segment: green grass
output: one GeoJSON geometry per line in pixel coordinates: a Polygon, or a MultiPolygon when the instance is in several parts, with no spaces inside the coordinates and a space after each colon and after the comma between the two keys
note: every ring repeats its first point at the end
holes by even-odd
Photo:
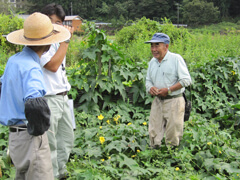
{"type": "Polygon", "coordinates": [[[220,22],[222,23],[213,24],[209,25],[199,26],[195,28],[189,28],[189,31],[192,32],[196,31],[199,32],[199,31],[202,32],[206,32],[204,31],[215,33],[221,32],[222,33],[226,32],[230,30],[239,30],[240,28],[240,23],[226,22],[220,22]]]}

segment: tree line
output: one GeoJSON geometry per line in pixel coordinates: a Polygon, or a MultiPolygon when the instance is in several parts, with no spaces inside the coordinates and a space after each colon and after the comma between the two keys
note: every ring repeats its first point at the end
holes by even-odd
{"type": "MultiPolygon", "coordinates": [[[[165,17],[169,19],[174,23],[177,23],[193,25],[208,24],[222,21],[226,19],[228,20],[237,19],[240,15],[239,11],[240,5],[240,0],[167,0],[117,0],[119,1],[111,0],[72,0],[68,1],[60,0],[55,0],[54,2],[62,5],[67,15],[78,15],[84,19],[89,20],[95,20],[111,22],[124,22],[139,19],[144,16],[147,18],[158,21],[165,17]]],[[[21,13],[30,13],[41,10],[45,5],[52,2],[52,0],[29,0],[20,2],[25,5],[19,5],[17,11],[21,13]]],[[[1,6],[0,10],[1,12],[4,6],[1,6]]]]}

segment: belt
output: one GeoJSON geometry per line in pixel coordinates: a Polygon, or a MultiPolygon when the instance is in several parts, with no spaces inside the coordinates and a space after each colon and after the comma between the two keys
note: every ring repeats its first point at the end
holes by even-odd
{"type": "Polygon", "coordinates": [[[60,95],[64,96],[67,95],[68,91],[64,91],[66,92],[57,93],[56,95],[60,95]]]}
{"type": "Polygon", "coordinates": [[[160,100],[173,99],[173,98],[182,97],[184,95],[180,94],[177,94],[179,95],[174,95],[172,96],[168,95],[164,97],[161,97],[157,96],[160,100]]]}
{"type": "Polygon", "coordinates": [[[27,126],[11,126],[13,127],[9,127],[9,131],[11,132],[15,132],[26,131],[27,130],[27,126]]]}

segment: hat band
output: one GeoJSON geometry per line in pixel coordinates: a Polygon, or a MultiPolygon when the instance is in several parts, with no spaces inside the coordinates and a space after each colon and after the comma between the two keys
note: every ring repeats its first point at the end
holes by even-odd
{"type": "Polygon", "coordinates": [[[24,35],[24,38],[31,41],[36,41],[44,39],[50,37],[51,35],[59,33],[60,32],[56,30],[52,30],[49,34],[43,37],[39,38],[29,38],[24,35]]]}

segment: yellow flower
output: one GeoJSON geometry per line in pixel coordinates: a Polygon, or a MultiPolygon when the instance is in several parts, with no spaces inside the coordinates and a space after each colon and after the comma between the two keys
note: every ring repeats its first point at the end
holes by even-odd
{"type": "Polygon", "coordinates": [[[108,158],[109,159],[111,159],[110,155],[108,158]]]}
{"type": "Polygon", "coordinates": [[[133,143],[136,141],[132,140],[132,144],[133,143]]]}
{"type": "Polygon", "coordinates": [[[110,120],[105,121],[108,123],[106,124],[110,124],[110,120]]]}
{"type": "Polygon", "coordinates": [[[118,115],[117,114],[117,118],[120,118],[122,116],[118,115]]]}
{"type": "Polygon", "coordinates": [[[116,117],[112,118],[115,120],[113,121],[118,121],[118,118],[116,117]]]}
{"type": "Polygon", "coordinates": [[[219,149],[219,153],[221,154],[222,153],[219,149]]]}
{"type": "Polygon", "coordinates": [[[126,125],[131,125],[132,123],[131,122],[126,125]]]}
{"type": "Polygon", "coordinates": [[[98,127],[101,129],[102,129],[102,126],[98,127]]]}
{"type": "Polygon", "coordinates": [[[179,171],[179,167],[176,167],[175,170],[178,171],[179,171]]]}
{"type": "Polygon", "coordinates": [[[135,155],[130,156],[133,158],[134,158],[137,156],[135,155]]]}
{"type": "Polygon", "coordinates": [[[235,75],[235,71],[231,71],[233,75],[235,75]]]}
{"type": "Polygon", "coordinates": [[[143,122],[143,125],[147,125],[147,122],[143,122]]]}
{"type": "Polygon", "coordinates": [[[140,151],[141,150],[137,150],[138,154],[140,151]]]}
{"type": "Polygon", "coordinates": [[[236,175],[239,176],[239,174],[236,175]]]}
{"type": "Polygon", "coordinates": [[[109,43],[110,47],[112,44],[113,43],[109,43]]]}
{"type": "Polygon", "coordinates": [[[99,120],[102,120],[104,117],[101,113],[98,117],[99,120]]]}
{"type": "Polygon", "coordinates": [[[106,161],[104,160],[106,159],[101,159],[102,162],[106,161]]]}
{"type": "Polygon", "coordinates": [[[101,136],[102,137],[99,137],[100,142],[102,145],[105,141],[105,138],[101,136]]]}
{"type": "Polygon", "coordinates": [[[207,145],[211,145],[212,143],[213,142],[208,142],[207,145]]]}

